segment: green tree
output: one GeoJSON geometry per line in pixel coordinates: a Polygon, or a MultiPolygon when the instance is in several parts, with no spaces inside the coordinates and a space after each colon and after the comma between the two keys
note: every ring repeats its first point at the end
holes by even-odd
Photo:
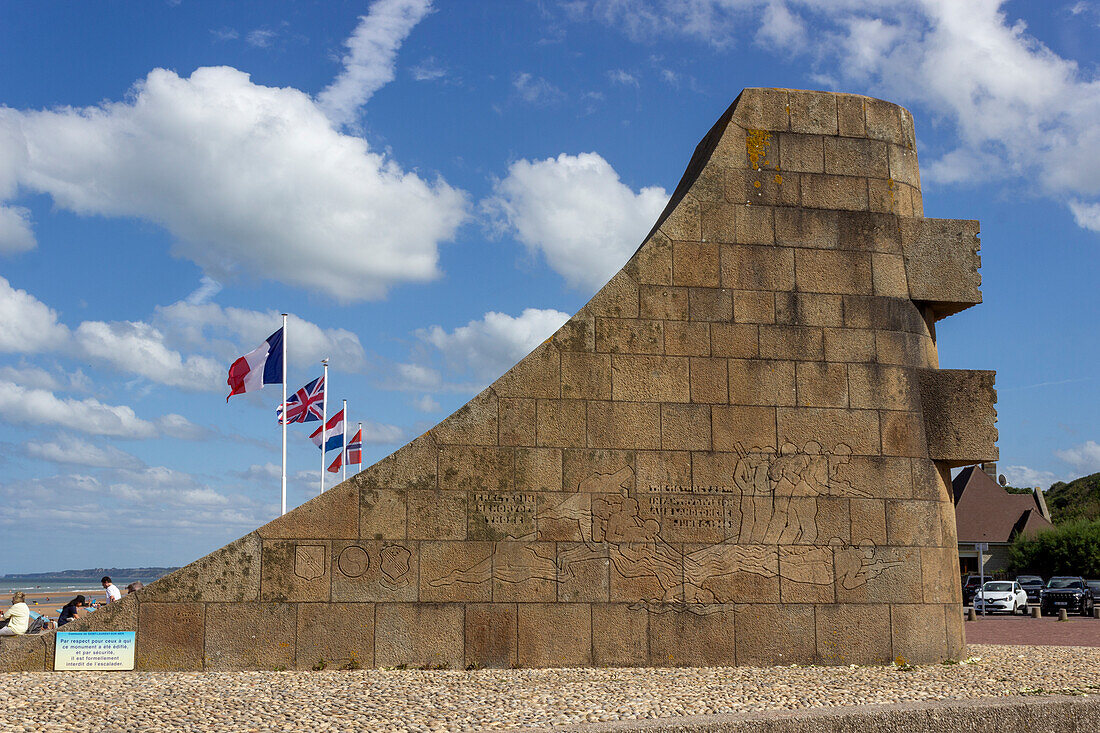
{"type": "Polygon", "coordinates": [[[1018,535],[1010,546],[1010,565],[1017,572],[1035,573],[1048,577],[1055,575],[1079,575],[1089,578],[1100,578],[1100,520],[1076,520],[1030,536],[1018,535]]]}

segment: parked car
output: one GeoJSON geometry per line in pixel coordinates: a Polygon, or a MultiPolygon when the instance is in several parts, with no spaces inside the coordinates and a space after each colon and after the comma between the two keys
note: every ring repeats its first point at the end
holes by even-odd
{"type": "Polygon", "coordinates": [[[1094,604],[1100,600],[1100,580],[1086,580],[1085,582],[1089,589],[1093,592],[1094,604]]]}
{"type": "Polygon", "coordinates": [[[1022,613],[1026,614],[1028,610],[1028,601],[1026,593],[1018,582],[1012,581],[987,581],[973,599],[974,610],[987,613],[1006,612],[1011,614],[1022,613]]]}
{"type": "Polygon", "coordinates": [[[1080,576],[1057,576],[1050,579],[1040,595],[1041,614],[1052,614],[1061,609],[1066,609],[1067,613],[1074,612],[1084,615],[1091,615],[1095,602],[1094,592],[1080,576]]]}
{"type": "Polygon", "coordinates": [[[963,601],[963,605],[970,605],[974,597],[981,588],[982,578],[978,575],[968,575],[964,581],[962,591],[963,601]]]}
{"type": "Polygon", "coordinates": [[[1021,575],[1016,577],[1016,582],[1020,584],[1025,591],[1027,595],[1029,603],[1036,604],[1040,604],[1040,592],[1044,586],[1044,581],[1040,576],[1034,575],[1021,575]]]}

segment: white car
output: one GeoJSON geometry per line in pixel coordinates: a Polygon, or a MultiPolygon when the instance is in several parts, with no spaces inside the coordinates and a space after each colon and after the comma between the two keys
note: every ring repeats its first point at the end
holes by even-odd
{"type": "Polygon", "coordinates": [[[974,610],[989,613],[1001,611],[1013,614],[1019,612],[1026,615],[1028,611],[1028,601],[1026,592],[1018,582],[1012,581],[987,581],[976,595],[973,601],[974,610]]]}

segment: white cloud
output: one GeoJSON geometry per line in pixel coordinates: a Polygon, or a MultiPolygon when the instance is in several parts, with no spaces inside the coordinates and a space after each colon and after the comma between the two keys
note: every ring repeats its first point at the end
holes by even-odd
{"type": "Polygon", "coordinates": [[[229,27],[222,27],[218,29],[211,29],[210,32],[215,41],[223,42],[239,38],[239,34],[236,29],[229,27]]]}
{"type": "MultiPolygon", "coordinates": [[[[618,29],[637,41],[686,35],[718,47],[732,46],[745,33],[754,31],[759,43],[808,58],[814,77],[905,104],[921,106],[953,127],[955,147],[921,161],[925,183],[968,184],[1006,178],[1061,201],[1067,196],[1076,200],[1073,212],[1078,224],[1093,229],[1100,185],[1100,79],[1093,68],[1083,69],[1076,61],[1059,55],[1029,32],[1025,23],[1010,16],[1007,1],[959,2],[955,0],[698,0],[597,0],[589,6],[587,15],[618,29]]],[[[1084,5],[1069,9],[1083,13],[1084,5]]]]}
{"type": "Polygon", "coordinates": [[[420,397],[412,399],[412,404],[415,409],[421,412],[428,413],[437,413],[441,408],[440,403],[433,398],[429,394],[425,394],[420,397]]]}
{"type": "Polygon", "coordinates": [[[406,391],[419,391],[423,390],[436,391],[442,387],[442,375],[435,369],[418,363],[397,363],[395,367],[395,382],[391,388],[406,391]]]}
{"type": "Polygon", "coordinates": [[[85,321],[76,330],[75,339],[83,353],[117,369],[139,375],[158,383],[193,391],[220,391],[225,389],[226,365],[205,356],[192,355],[185,359],[177,352],[166,347],[163,334],[153,326],[140,322],[112,322],[85,321]]]}
{"type": "MultiPolygon", "coordinates": [[[[365,140],[337,132],[316,102],[299,90],[254,85],[246,74],[228,67],[198,68],[186,79],[164,69],[153,70],[123,102],[105,102],[97,106],[39,111],[0,110],[0,145],[14,149],[10,156],[21,188],[51,195],[57,207],[85,215],[139,218],[165,227],[176,239],[174,252],[195,262],[217,280],[238,274],[279,281],[348,301],[382,297],[394,283],[428,281],[438,276],[438,244],[451,238],[468,213],[465,195],[439,179],[429,181],[404,170],[387,157],[370,151],[365,140]]],[[[0,197],[11,189],[0,179],[0,197]]]]}
{"type": "MultiPolygon", "coordinates": [[[[377,423],[370,421],[365,421],[363,424],[363,431],[362,438],[364,444],[368,444],[389,445],[401,442],[405,437],[404,432],[401,428],[392,425],[377,423]]],[[[349,425],[349,439],[351,434],[357,426],[353,425],[349,425]]]]}
{"type": "Polygon", "coordinates": [[[0,254],[11,254],[30,250],[35,248],[36,242],[30,222],[30,211],[24,207],[12,206],[0,206],[0,254]]]}
{"type": "MultiPolygon", "coordinates": [[[[619,29],[634,41],[650,41],[661,36],[681,36],[696,37],[718,47],[724,47],[733,43],[736,31],[753,20],[747,11],[760,4],[759,0],[593,0],[588,9],[591,16],[619,29]]],[[[568,14],[574,18],[582,17],[575,8],[568,14]]]]}
{"type": "Polygon", "coordinates": [[[635,76],[621,69],[616,69],[608,72],[608,77],[611,82],[627,86],[639,87],[639,81],[635,76]]]}
{"type": "Polygon", "coordinates": [[[278,34],[275,30],[261,28],[249,32],[246,36],[246,42],[250,45],[257,48],[266,48],[271,46],[278,34]]]}
{"type": "Polygon", "coordinates": [[[520,98],[529,103],[544,106],[558,102],[565,98],[564,92],[542,77],[535,77],[526,72],[516,73],[513,79],[513,86],[520,98]]]}
{"type": "Polygon", "coordinates": [[[366,16],[361,16],[359,24],[344,44],[348,49],[342,60],[344,68],[330,86],[320,93],[317,101],[335,123],[344,124],[354,121],[357,110],[379,89],[394,79],[396,54],[402,43],[416,25],[431,9],[431,0],[376,0],[371,6],[366,16]]]}
{"type": "Polygon", "coordinates": [[[444,77],[448,74],[447,70],[440,65],[434,56],[429,56],[411,68],[411,72],[415,81],[433,81],[444,77]]]}
{"type": "Polygon", "coordinates": [[[1049,471],[1038,470],[1022,465],[1003,466],[1003,472],[1009,485],[1020,488],[1028,488],[1038,486],[1045,489],[1058,480],[1057,475],[1049,471]]]}
{"type": "Polygon", "coordinates": [[[18,366],[8,365],[0,366],[0,381],[13,382],[25,387],[54,391],[62,390],[86,392],[91,390],[91,383],[87,376],[79,369],[69,373],[56,368],[53,373],[39,366],[21,362],[18,366]]]}
{"type": "Polygon", "coordinates": [[[118,468],[129,468],[138,469],[143,467],[143,462],[134,456],[112,446],[98,446],[71,435],[62,435],[52,442],[29,442],[24,444],[24,449],[29,456],[42,460],[60,464],[71,464],[89,467],[118,468]]]}
{"type": "Polygon", "coordinates": [[[54,425],[88,434],[135,438],[154,438],[158,431],[153,423],[137,417],[132,408],[124,405],[107,405],[91,398],[80,400],[68,398],[59,398],[47,390],[26,388],[10,382],[0,382],[0,414],[5,422],[26,425],[54,425]]]}
{"type": "Polygon", "coordinates": [[[438,325],[416,331],[419,337],[439,350],[448,364],[457,371],[470,373],[480,379],[495,379],[548,338],[568,319],[569,315],[558,310],[527,308],[517,317],[495,312],[487,312],[483,319],[470,322],[449,333],[438,325]]]}
{"type": "Polygon", "coordinates": [[[759,29],[755,40],[761,45],[795,49],[801,49],[806,43],[807,31],[803,21],[791,13],[783,3],[776,0],[767,4],[764,8],[759,29]]]}
{"type": "Polygon", "coordinates": [[[1076,200],[1071,200],[1068,204],[1076,223],[1081,227],[1096,232],[1100,232],[1100,203],[1087,204],[1076,200]]]}
{"type": "Polygon", "coordinates": [[[617,272],[638,247],[668,201],[668,195],[662,187],[646,187],[636,193],[621,181],[612,166],[597,153],[583,153],[575,156],[562,153],[556,158],[537,161],[520,160],[512,164],[506,177],[494,185],[494,196],[483,203],[483,208],[493,217],[499,229],[513,231],[518,239],[533,252],[542,252],[551,268],[561,274],[571,286],[594,291],[617,272]]]}
{"type": "Polygon", "coordinates": [[[68,328],[58,322],[56,312],[25,291],[13,288],[7,280],[0,276],[0,322],[3,326],[0,330],[0,352],[33,353],[55,349],[63,345],[69,338],[68,328]]]}
{"type": "MultiPolygon", "coordinates": [[[[168,306],[157,306],[152,323],[163,333],[166,342],[185,349],[207,349],[224,361],[235,358],[255,347],[281,326],[281,316],[276,310],[260,311],[222,306],[207,302],[194,303],[195,292],[186,299],[168,306]]],[[[365,353],[357,335],[343,328],[324,329],[313,323],[292,315],[288,318],[288,360],[291,365],[301,367],[319,364],[320,359],[328,357],[335,368],[349,372],[361,371],[365,364],[365,353]]],[[[226,363],[218,362],[220,366],[220,388],[224,388],[226,363]]]]}
{"type": "Polygon", "coordinates": [[[274,480],[281,480],[282,470],[280,464],[270,463],[263,464],[252,464],[249,468],[244,471],[230,471],[231,474],[240,478],[251,481],[268,482],[274,480]]]}
{"type": "Polygon", "coordinates": [[[212,430],[195,424],[180,415],[173,413],[169,413],[157,419],[156,424],[161,434],[165,437],[191,441],[197,441],[206,439],[216,434],[212,430]]]}
{"type": "Polygon", "coordinates": [[[1100,443],[1090,440],[1071,449],[1056,451],[1056,455],[1079,470],[1087,474],[1100,471],[1100,443]]]}

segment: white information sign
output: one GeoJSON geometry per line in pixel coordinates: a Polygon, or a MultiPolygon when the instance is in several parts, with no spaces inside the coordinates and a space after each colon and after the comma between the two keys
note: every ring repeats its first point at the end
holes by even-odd
{"type": "Polygon", "coordinates": [[[56,634],[54,661],[54,670],[133,670],[136,642],[135,632],[112,632],[60,632],[56,634]]]}

